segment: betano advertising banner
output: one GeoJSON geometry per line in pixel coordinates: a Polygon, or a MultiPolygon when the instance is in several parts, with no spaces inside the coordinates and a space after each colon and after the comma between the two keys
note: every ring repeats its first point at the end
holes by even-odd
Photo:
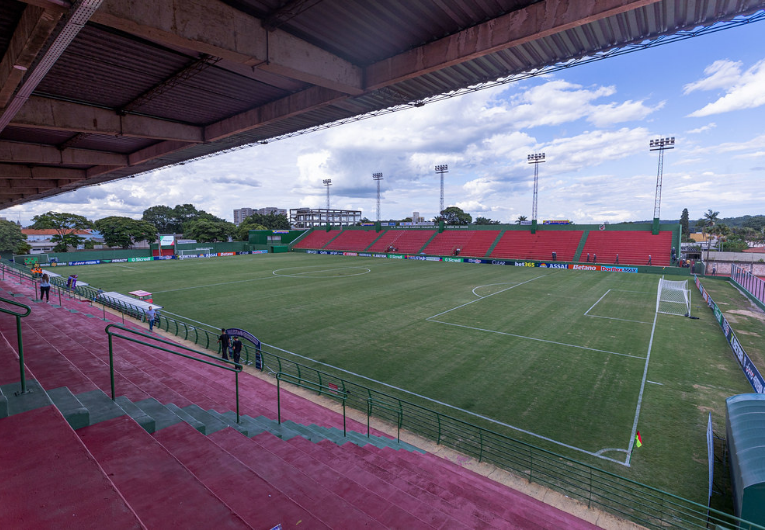
{"type": "Polygon", "coordinates": [[[733,330],[717,305],[705,290],[698,277],[696,275],[695,280],[695,284],[713,312],[731,348],[747,379],[757,393],[765,393],[765,380],[746,353],[737,338],[733,330]]]}

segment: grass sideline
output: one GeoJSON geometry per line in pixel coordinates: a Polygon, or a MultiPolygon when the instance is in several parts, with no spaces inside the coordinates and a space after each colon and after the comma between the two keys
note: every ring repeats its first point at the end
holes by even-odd
{"type": "Polygon", "coordinates": [[[262,342],[512,425],[515,429],[488,424],[451,410],[450,414],[698,502],[706,503],[706,413],[711,411],[717,432],[723,432],[725,397],[751,391],[711,313],[692,286],[694,320],[667,315],[654,315],[658,275],[549,270],[530,268],[321,256],[289,253],[193,260],[104,265],[78,268],[80,279],[108,291],[148,290],[169,311],[218,327],[241,327],[254,333],[262,342]],[[645,445],[633,453],[630,468],[602,458],[625,460],[642,391],[638,424],[645,445]]]}

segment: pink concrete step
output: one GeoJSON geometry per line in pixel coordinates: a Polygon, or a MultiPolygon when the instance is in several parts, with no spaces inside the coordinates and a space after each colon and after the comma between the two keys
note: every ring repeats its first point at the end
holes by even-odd
{"type": "Polygon", "coordinates": [[[126,500],[148,528],[221,529],[251,528],[228,506],[201,483],[193,474],[129,417],[123,416],[81,429],[77,433],[126,500]]]}
{"type": "Polygon", "coordinates": [[[0,445],[3,449],[3,463],[0,467],[0,528],[54,529],[59,528],[84,528],[135,529],[144,528],[139,519],[55,407],[53,405],[0,419],[0,445]]]}
{"type": "MultiPolygon", "coordinates": [[[[265,450],[255,441],[229,429],[225,429],[212,434],[208,437],[233,454],[245,465],[283,493],[305,508],[325,524],[333,528],[386,528],[386,526],[366,514],[355,506],[328,490],[325,485],[296,469],[269,451],[265,450]]],[[[361,494],[361,490],[355,490],[357,494],[361,494]]]]}
{"type": "MultiPolygon", "coordinates": [[[[357,490],[364,492],[359,508],[381,521],[390,524],[395,520],[396,526],[418,527],[423,525],[434,528],[469,528],[470,526],[461,523],[428,503],[407,494],[386,482],[370,475],[361,481],[356,480],[353,473],[348,473],[354,466],[338,465],[338,459],[328,458],[326,453],[311,451],[311,447],[317,445],[300,437],[294,438],[287,442],[267,435],[260,435],[254,439],[262,446],[312,477],[317,477],[330,490],[352,503],[358,498],[357,490]],[[392,504],[398,508],[391,513],[389,504],[392,504]],[[352,488],[348,488],[349,483],[355,484],[352,488]]],[[[344,452],[346,462],[350,463],[358,461],[358,457],[348,450],[351,444],[346,444],[342,447],[338,446],[338,453],[344,452]]]]}
{"type": "Polygon", "coordinates": [[[255,473],[227,451],[185,423],[179,423],[155,433],[154,437],[183,464],[209,489],[221,498],[247,522],[255,528],[272,528],[280,524],[285,528],[292,528],[302,524],[301,528],[328,528],[305,509],[255,473]]]}

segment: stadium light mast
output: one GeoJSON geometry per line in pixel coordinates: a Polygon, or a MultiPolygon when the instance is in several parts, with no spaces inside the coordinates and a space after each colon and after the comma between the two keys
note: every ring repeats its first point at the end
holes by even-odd
{"type": "Polygon", "coordinates": [[[667,137],[649,141],[649,151],[659,151],[658,168],[656,186],[653,225],[652,234],[658,234],[660,225],[660,209],[662,186],[663,176],[664,150],[674,149],[675,137],[667,137]]]}
{"type": "Polygon", "coordinates": [[[373,180],[377,182],[377,221],[381,221],[381,212],[380,203],[381,199],[380,190],[380,181],[383,180],[383,173],[372,173],[373,180]]]}
{"type": "Polygon", "coordinates": [[[326,201],[326,207],[328,211],[330,208],[330,193],[331,179],[325,179],[321,182],[326,186],[326,194],[327,192],[326,201]]]}
{"type": "Polygon", "coordinates": [[[527,159],[529,164],[534,164],[533,200],[532,211],[532,225],[531,232],[535,233],[537,226],[537,213],[538,191],[538,172],[539,164],[545,162],[545,153],[533,153],[528,155],[527,159]]]}
{"type": "Polygon", "coordinates": [[[444,209],[444,173],[448,172],[448,164],[443,164],[441,165],[435,165],[435,172],[440,174],[440,208],[438,213],[439,217],[444,209]]]}

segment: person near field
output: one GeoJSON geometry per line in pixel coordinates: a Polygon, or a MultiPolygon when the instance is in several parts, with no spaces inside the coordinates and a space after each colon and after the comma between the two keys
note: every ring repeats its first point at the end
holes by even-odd
{"type": "Polygon", "coordinates": [[[596,263],[597,261],[597,256],[595,252],[593,255],[593,263],[596,263]]]}
{"type": "Polygon", "coordinates": [[[241,352],[243,345],[238,336],[234,336],[232,340],[232,359],[236,364],[240,364],[241,352]]]}
{"type": "Polygon", "coordinates": [[[152,332],[156,317],[156,310],[153,309],[153,306],[149,306],[149,308],[146,312],[146,316],[149,326],[150,332],[152,332]]]}
{"type": "Polygon", "coordinates": [[[649,253],[647,265],[651,265],[652,261],[652,257],[649,253]]]}
{"type": "Polygon", "coordinates": [[[619,256],[620,255],[616,254],[615,263],[616,264],[618,265],[619,263],[619,256]]]}
{"type": "Polygon", "coordinates": [[[219,343],[221,347],[222,357],[225,360],[229,360],[228,354],[230,349],[230,337],[226,332],[225,328],[221,328],[221,334],[218,339],[218,343],[219,343]]]}
{"type": "Polygon", "coordinates": [[[712,275],[715,276],[716,276],[716,266],[715,264],[712,268],[712,275]]]}
{"type": "Polygon", "coordinates": [[[557,255],[556,251],[552,251],[552,261],[557,261],[557,255]]]}
{"type": "Polygon", "coordinates": [[[48,274],[43,274],[40,284],[40,298],[42,301],[43,297],[49,303],[49,294],[51,286],[50,281],[48,274]]]}
{"type": "Polygon", "coordinates": [[[589,264],[590,260],[590,253],[587,253],[587,261],[589,264]]]}

